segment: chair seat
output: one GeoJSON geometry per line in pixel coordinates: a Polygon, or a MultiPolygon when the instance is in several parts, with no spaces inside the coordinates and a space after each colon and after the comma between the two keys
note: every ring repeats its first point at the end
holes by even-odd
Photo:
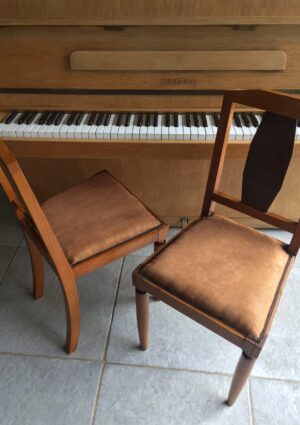
{"type": "Polygon", "coordinates": [[[205,313],[229,326],[245,336],[256,339],[262,335],[267,319],[285,276],[289,257],[285,250],[285,245],[281,242],[257,231],[220,216],[214,216],[209,218],[202,218],[173,240],[156,255],[145,262],[137,272],[152,283],[162,288],[205,313]]]}
{"type": "Polygon", "coordinates": [[[58,195],[51,198],[41,206],[55,233],[69,262],[73,265],[97,254],[119,245],[161,226],[161,222],[151,214],[139,200],[135,197],[122,185],[107,172],[103,171],[89,178],[58,195]]]}

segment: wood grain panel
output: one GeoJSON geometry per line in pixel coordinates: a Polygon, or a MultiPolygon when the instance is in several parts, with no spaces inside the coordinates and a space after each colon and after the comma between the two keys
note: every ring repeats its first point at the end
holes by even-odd
{"type": "Polygon", "coordinates": [[[78,51],[72,52],[70,56],[70,70],[87,71],[190,71],[281,71],[285,70],[286,64],[286,53],[279,51],[188,51],[184,51],[78,51]]]}
{"type": "Polygon", "coordinates": [[[261,26],[249,31],[239,31],[231,27],[218,26],[192,27],[158,27],[127,27],[120,31],[108,31],[100,27],[0,27],[0,79],[2,88],[25,88],[121,90],[220,90],[238,88],[284,88],[296,89],[299,84],[300,50],[300,25],[298,26],[261,26]],[[103,71],[95,72],[70,70],[69,59],[72,52],[92,50],[103,51],[158,51],[185,51],[188,45],[189,51],[267,51],[272,50],[285,52],[287,56],[287,63],[285,71],[173,71],[103,71]]]}
{"type": "Polygon", "coordinates": [[[77,0],[46,0],[42,1],[36,0],[2,0],[0,24],[5,25],[75,25],[79,24],[94,25],[141,25],[158,24],[169,25],[182,24],[186,25],[229,24],[271,24],[278,23],[282,24],[300,22],[300,6],[298,0],[218,0],[154,0],[150,2],[146,0],[91,0],[84,2],[77,0]]]}

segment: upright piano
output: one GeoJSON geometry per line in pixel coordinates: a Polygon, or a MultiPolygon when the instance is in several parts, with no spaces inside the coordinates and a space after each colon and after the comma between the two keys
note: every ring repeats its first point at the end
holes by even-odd
{"type": "MultiPolygon", "coordinates": [[[[91,0],[87,2],[64,0],[38,1],[2,0],[0,15],[0,134],[18,158],[38,197],[43,200],[103,168],[107,169],[127,186],[164,220],[172,225],[184,224],[199,214],[218,122],[223,90],[266,88],[296,92],[300,87],[300,2],[293,0],[165,0],[91,0]]],[[[240,195],[241,170],[252,138],[261,118],[261,112],[240,107],[236,112],[231,130],[222,188],[236,197],[240,195]]],[[[299,183],[300,126],[297,126],[296,143],[291,167],[283,190],[270,209],[293,218],[299,217],[300,194],[289,197],[299,183]]],[[[248,224],[258,224],[221,206],[218,211],[248,224]]]]}

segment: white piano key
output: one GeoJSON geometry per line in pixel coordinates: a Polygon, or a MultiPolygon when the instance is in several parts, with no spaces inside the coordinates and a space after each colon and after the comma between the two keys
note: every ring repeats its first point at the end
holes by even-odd
{"type": "Polygon", "coordinates": [[[100,125],[95,125],[97,124],[92,125],[90,130],[89,131],[89,138],[103,139],[104,137],[104,132],[106,128],[106,127],[104,124],[105,119],[107,116],[107,114],[104,114],[101,121],[100,125]]]}
{"type": "Polygon", "coordinates": [[[111,139],[111,133],[112,127],[114,123],[115,117],[116,114],[111,114],[109,121],[107,126],[104,125],[103,138],[106,139],[111,139]]]}
{"type": "Polygon", "coordinates": [[[157,140],[161,139],[162,137],[162,122],[163,116],[162,114],[158,114],[157,121],[157,127],[154,127],[154,134],[155,134],[154,138],[157,140]]]}
{"type": "Polygon", "coordinates": [[[125,139],[125,135],[126,127],[125,125],[126,119],[127,114],[125,112],[122,117],[121,125],[119,126],[118,131],[117,138],[120,139],[125,139]]]}
{"type": "Polygon", "coordinates": [[[191,127],[187,126],[186,119],[186,115],[183,115],[182,118],[183,128],[184,140],[191,140],[191,127]]]}
{"type": "Polygon", "coordinates": [[[161,132],[161,139],[163,140],[165,140],[169,139],[169,127],[168,127],[164,124],[166,124],[166,116],[164,115],[162,115],[162,119],[161,132]]]}
{"type": "Polygon", "coordinates": [[[132,134],[132,138],[136,140],[137,139],[139,139],[140,130],[140,126],[137,125],[139,120],[139,114],[136,114],[134,118],[134,122],[132,134]]]}
{"type": "Polygon", "coordinates": [[[152,140],[156,139],[155,138],[155,127],[153,126],[153,122],[154,118],[153,114],[151,114],[150,119],[150,124],[147,128],[147,139],[152,140]]]}
{"type": "Polygon", "coordinates": [[[205,135],[206,133],[205,139],[208,140],[214,140],[214,134],[213,130],[211,126],[210,120],[207,114],[205,114],[206,119],[207,123],[207,126],[203,128],[205,128],[205,135]]]}
{"type": "Polygon", "coordinates": [[[170,114],[170,124],[168,132],[168,139],[171,140],[175,140],[176,138],[176,127],[174,125],[174,115],[172,114],[170,114]]]}
{"type": "Polygon", "coordinates": [[[178,127],[175,127],[176,135],[176,140],[182,140],[184,139],[183,124],[183,116],[179,114],[178,117],[178,127]]]}
{"type": "Polygon", "coordinates": [[[119,116],[119,114],[114,114],[114,120],[113,120],[110,132],[110,139],[116,139],[118,138],[118,134],[119,126],[118,127],[117,123],[119,116]]]}
{"type": "MultiPolygon", "coordinates": [[[[33,137],[32,134],[33,131],[37,125],[37,123],[40,118],[42,114],[40,113],[38,113],[35,117],[32,122],[25,131],[24,134],[24,136],[29,138],[33,137]]],[[[37,135],[35,132],[35,137],[37,137],[37,135]]],[[[38,126],[39,128],[39,125],[38,126]]]]}
{"type": "Polygon", "coordinates": [[[142,121],[142,125],[140,127],[140,131],[139,138],[143,140],[146,139],[147,139],[147,131],[148,129],[146,125],[145,126],[146,120],[146,114],[143,114],[142,121]]]}
{"type": "Polygon", "coordinates": [[[125,128],[125,139],[132,139],[133,137],[133,131],[135,116],[135,114],[131,114],[129,123],[128,127],[125,128]]]}
{"type": "Polygon", "coordinates": [[[20,138],[24,138],[25,137],[24,134],[25,129],[28,127],[24,122],[23,124],[19,124],[16,128],[15,131],[16,137],[20,138]]]}
{"type": "Polygon", "coordinates": [[[92,127],[88,125],[88,121],[90,117],[90,114],[86,113],[83,118],[81,125],[81,136],[79,136],[83,139],[85,139],[89,137],[89,128],[92,127]]]}
{"type": "Polygon", "coordinates": [[[217,132],[217,125],[216,127],[215,122],[212,115],[208,114],[210,115],[207,115],[207,120],[211,128],[213,135],[213,139],[215,139],[217,132]]]}
{"type": "Polygon", "coordinates": [[[248,127],[244,125],[244,121],[241,114],[238,114],[239,117],[242,124],[242,129],[244,136],[244,140],[251,140],[251,135],[252,137],[251,132],[249,127],[248,129],[248,127]]]}
{"type": "Polygon", "coordinates": [[[67,138],[67,132],[69,127],[67,123],[70,116],[70,115],[68,112],[63,118],[60,126],[59,135],[60,138],[67,138]]]}
{"type": "Polygon", "coordinates": [[[8,137],[17,137],[17,135],[16,130],[17,130],[19,126],[18,121],[22,114],[23,113],[18,113],[18,114],[12,122],[4,131],[3,129],[3,136],[8,137]]]}

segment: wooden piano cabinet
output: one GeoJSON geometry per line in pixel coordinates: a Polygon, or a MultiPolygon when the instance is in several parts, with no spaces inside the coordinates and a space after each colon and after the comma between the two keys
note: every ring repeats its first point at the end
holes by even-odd
{"type": "Polygon", "coordinates": [[[298,88],[299,82],[300,54],[300,25],[277,25],[259,26],[241,29],[235,26],[208,26],[136,26],[124,27],[119,31],[97,26],[38,26],[0,27],[0,74],[1,88],[30,89],[56,89],[152,90],[160,91],[165,90],[220,90],[236,88],[252,88],[293,89],[298,88]],[[126,65],[121,56],[113,59],[118,62],[115,70],[71,70],[70,57],[76,51],[92,52],[96,51],[103,55],[107,52],[118,51],[124,56],[128,52],[139,52],[146,55],[154,51],[158,52],[158,56],[164,52],[169,59],[174,62],[170,56],[172,51],[178,56],[179,52],[198,52],[205,61],[206,70],[176,70],[175,66],[170,71],[141,69],[131,70],[118,70],[126,65]],[[238,69],[228,70],[228,61],[224,59],[223,69],[216,68],[215,50],[220,57],[227,51],[235,57],[238,52],[249,56],[245,62],[245,70],[237,60],[238,69]],[[267,52],[261,64],[255,65],[250,56],[267,52]],[[277,62],[279,54],[279,63],[274,63],[274,54],[277,62]]]}
{"type": "MultiPolygon", "coordinates": [[[[5,0],[1,2],[0,25],[0,111],[23,110],[104,111],[174,111],[183,112],[218,111],[223,89],[300,89],[300,2],[295,0],[209,0],[151,0],[92,0],[85,2],[78,0],[35,0],[25,3],[19,0],[5,0]],[[115,70],[96,70],[73,69],[69,58],[77,51],[113,52],[117,65],[115,70]],[[153,51],[165,56],[169,69],[137,69],[124,71],[125,62],[115,52],[141,52],[147,55],[153,51]],[[227,52],[246,55],[265,51],[277,58],[274,64],[267,60],[262,71],[261,64],[249,63],[234,70],[226,59],[220,68],[214,69],[219,64],[213,52],[220,57],[227,52]],[[196,69],[184,69],[180,64],[171,68],[178,58],[178,52],[192,52],[190,58],[198,51],[207,69],[197,62],[196,69]]],[[[124,144],[112,143],[82,146],[77,142],[71,143],[67,153],[60,143],[26,144],[10,141],[10,146],[17,155],[32,185],[41,201],[102,168],[106,168],[126,185],[168,223],[179,225],[182,217],[194,218],[199,214],[207,176],[212,147],[209,143],[202,144],[156,143],[150,146],[142,143],[124,144]]],[[[274,204],[274,211],[297,219],[300,199],[297,195],[290,197],[297,185],[299,164],[299,145],[284,189],[274,204]]],[[[231,145],[224,176],[224,190],[239,197],[239,162],[245,159],[247,145],[231,145]]],[[[225,213],[231,216],[237,214],[229,210],[225,213]]]]}

